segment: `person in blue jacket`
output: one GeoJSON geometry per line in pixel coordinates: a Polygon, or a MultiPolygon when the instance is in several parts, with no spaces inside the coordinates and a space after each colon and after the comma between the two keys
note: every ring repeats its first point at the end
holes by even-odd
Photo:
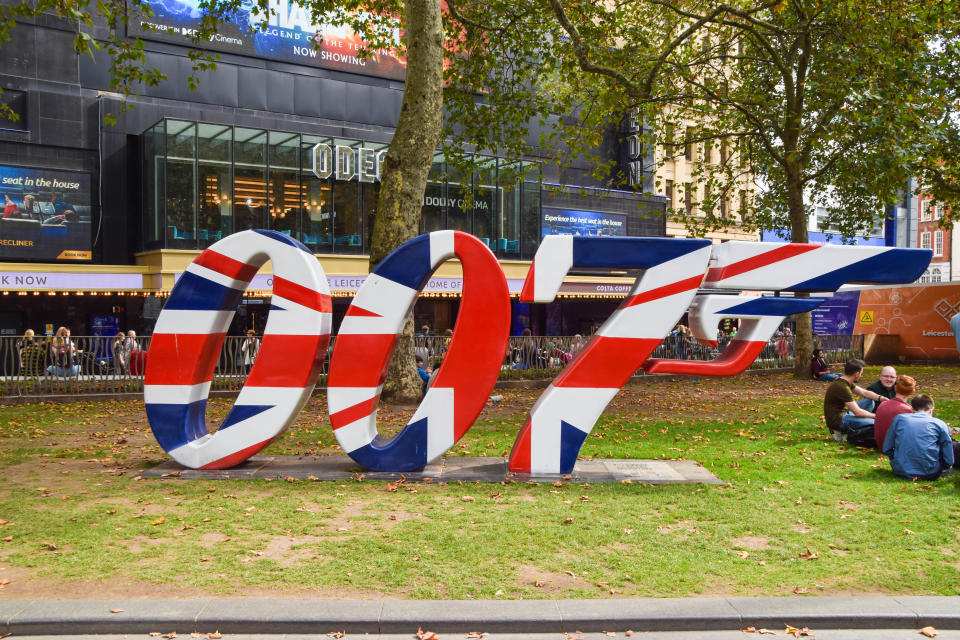
{"type": "Polygon", "coordinates": [[[945,472],[952,468],[960,451],[960,443],[952,441],[950,428],[942,420],[933,417],[934,403],[930,395],[920,394],[912,399],[911,403],[914,413],[907,413],[896,416],[884,440],[883,451],[890,459],[891,467],[895,475],[909,479],[936,480],[945,472]]]}
{"type": "Polygon", "coordinates": [[[425,394],[430,378],[430,370],[424,368],[424,360],[419,354],[415,358],[418,374],[422,381],[422,394],[425,394]]]}

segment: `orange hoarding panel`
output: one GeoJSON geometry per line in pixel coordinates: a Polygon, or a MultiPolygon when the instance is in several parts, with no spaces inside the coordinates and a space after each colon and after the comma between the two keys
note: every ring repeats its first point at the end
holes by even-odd
{"type": "Polygon", "coordinates": [[[960,312],[960,284],[939,284],[931,285],[862,290],[854,334],[891,334],[900,336],[900,355],[908,359],[958,359],[958,353],[955,338],[950,326],[950,319],[960,312]]]}

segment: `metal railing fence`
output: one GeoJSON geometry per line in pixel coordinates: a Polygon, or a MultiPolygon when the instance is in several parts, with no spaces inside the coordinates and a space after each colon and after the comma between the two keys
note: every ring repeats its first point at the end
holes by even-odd
{"type": "MultiPolygon", "coordinates": [[[[16,336],[0,336],[0,397],[71,395],[102,393],[142,392],[146,355],[151,340],[149,336],[139,337],[134,349],[121,356],[113,337],[81,336],[71,338],[72,349],[54,349],[52,338],[46,337],[26,341],[16,336]]],[[[510,338],[502,367],[502,377],[551,377],[566,365],[589,340],[578,336],[521,336],[510,338]]],[[[245,347],[246,337],[230,337],[225,339],[215,370],[211,386],[213,390],[238,391],[243,385],[259,344],[245,347]]],[[[682,336],[667,336],[651,357],[690,360],[708,360],[719,357],[728,343],[723,339],[717,347],[704,346],[682,336]]],[[[815,336],[814,346],[824,349],[828,362],[840,362],[863,355],[863,336],[834,336],[815,336]]],[[[750,369],[770,369],[794,366],[794,342],[792,338],[773,339],[751,365],[750,369]]],[[[451,340],[442,336],[414,337],[414,353],[421,356],[428,367],[441,363],[451,340]]],[[[335,337],[331,339],[321,374],[325,377],[335,337]]]]}

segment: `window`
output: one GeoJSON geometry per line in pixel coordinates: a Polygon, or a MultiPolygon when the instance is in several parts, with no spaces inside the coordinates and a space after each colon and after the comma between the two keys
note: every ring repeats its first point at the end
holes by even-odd
{"type": "Polygon", "coordinates": [[[924,232],[920,234],[920,248],[927,249],[931,248],[931,232],[924,232]]]}
{"type": "Polygon", "coordinates": [[[932,218],[932,214],[931,210],[934,204],[933,200],[927,200],[922,202],[921,207],[921,221],[930,221],[932,218]]]}
{"type": "Polygon", "coordinates": [[[721,198],[719,201],[720,218],[726,219],[728,210],[726,198],[721,198]]]}
{"type": "Polygon", "coordinates": [[[674,180],[666,180],[665,193],[666,198],[667,202],[667,208],[672,208],[674,205],[674,180]]]}
{"type": "Polygon", "coordinates": [[[249,229],[267,228],[266,219],[268,197],[266,168],[267,154],[267,132],[263,130],[236,127],[234,131],[234,171],[233,232],[249,229]]]}
{"type": "Polygon", "coordinates": [[[929,282],[933,283],[937,283],[942,281],[942,276],[940,267],[934,267],[930,269],[930,273],[929,282]]]}
{"type": "Polygon", "coordinates": [[[712,193],[712,188],[710,184],[706,184],[704,188],[704,196],[702,205],[703,213],[706,215],[712,216],[714,212],[714,205],[712,193]]]}
{"type": "Polygon", "coordinates": [[[938,206],[936,203],[932,203],[931,208],[932,216],[933,220],[938,220],[941,218],[943,209],[942,206],[938,206]]]}
{"type": "Polygon", "coordinates": [[[166,175],[166,197],[165,201],[167,233],[167,248],[194,249],[197,245],[195,206],[195,166],[196,144],[196,125],[191,122],[168,120],[167,124],[166,139],[167,170],[166,175]]]}
{"type": "Polygon", "coordinates": [[[232,178],[231,174],[232,160],[232,127],[200,123],[198,127],[198,211],[199,215],[198,232],[201,249],[209,245],[232,232],[232,178]]]}
{"type": "Polygon", "coordinates": [[[720,163],[725,165],[727,163],[728,155],[727,145],[725,140],[722,140],[719,145],[720,163]]]}
{"type": "Polygon", "coordinates": [[[695,137],[695,129],[692,127],[687,127],[685,137],[685,159],[688,161],[694,161],[694,144],[693,140],[695,137]]]}
{"type": "Polygon", "coordinates": [[[684,203],[686,214],[690,215],[693,211],[694,204],[693,200],[695,187],[694,187],[693,183],[686,183],[684,189],[684,203]]]}
{"type": "Polygon", "coordinates": [[[301,145],[301,168],[302,200],[301,225],[303,242],[314,252],[325,253],[332,253],[332,187],[330,178],[322,179],[313,174],[312,170],[314,145],[321,143],[332,145],[332,139],[303,135],[301,145]]]}
{"type": "Polygon", "coordinates": [[[943,230],[938,230],[934,232],[933,251],[933,255],[939,257],[943,255],[943,230]]]}
{"type": "Polygon", "coordinates": [[[740,193],[740,210],[739,208],[741,218],[745,217],[748,207],[748,194],[746,190],[741,190],[740,193]]]}

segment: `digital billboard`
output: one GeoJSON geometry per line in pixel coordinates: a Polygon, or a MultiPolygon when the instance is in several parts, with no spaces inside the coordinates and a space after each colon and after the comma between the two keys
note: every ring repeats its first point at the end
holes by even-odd
{"type": "Polygon", "coordinates": [[[817,308],[811,311],[812,327],[813,333],[817,335],[852,335],[857,319],[857,310],[860,299],[860,291],[842,291],[835,294],[817,308]]]}
{"type": "Polygon", "coordinates": [[[0,195],[3,199],[3,212],[0,221],[0,259],[59,261],[91,260],[92,256],[91,217],[91,187],[89,174],[74,172],[38,169],[0,165],[0,195]]]}
{"type": "Polygon", "coordinates": [[[578,236],[627,236],[627,215],[565,209],[542,208],[542,236],[564,234],[578,236]]]}
{"type": "MultiPolygon", "coordinates": [[[[361,37],[348,26],[338,27],[313,23],[309,10],[289,0],[267,0],[268,16],[265,23],[254,1],[242,0],[239,9],[227,16],[215,35],[207,42],[195,44],[192,39],[201,24],[202,12],[199,0],[146,0],[155,15],[139,20],[131,20],[128,27],[129,35],[207,49],[395,79],[404,79],[406,60],[389,51],[377,51],[362,59],[357,53],[365,44],[361,37]]],[[[398,31],[394,39],[400,40],[398,31]]]]}

